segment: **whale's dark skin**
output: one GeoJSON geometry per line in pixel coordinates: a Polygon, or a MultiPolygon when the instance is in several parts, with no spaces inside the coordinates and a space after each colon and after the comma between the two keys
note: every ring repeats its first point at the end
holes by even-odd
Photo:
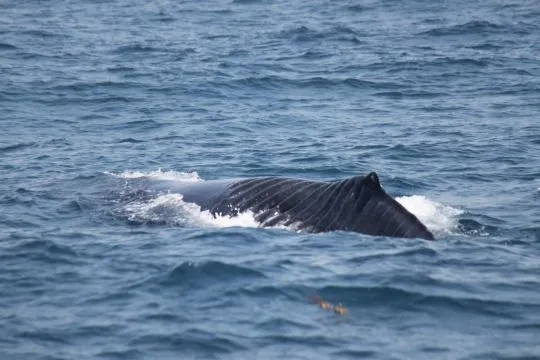
{"type": "Polygon", "coordinates": [[[407,210],[382,189],[377,174],[373,172],[366,176],[360,176],[329,182],[315,181],[278,177],[266,177],[230,180],[208,181],[180,185],[176,190],[183,195],[183,200],[197,204],[204,210],[208,210],[214,215],[224,215],[233,216],[248,210],[253,212],[257,221],[263,226],[271,226],[279,224],[290,225],[298,229],[313,232],[323,232],[339,230],[357,232],[369,235],[434,240],[434,236],[418,218],[407,210]]]}

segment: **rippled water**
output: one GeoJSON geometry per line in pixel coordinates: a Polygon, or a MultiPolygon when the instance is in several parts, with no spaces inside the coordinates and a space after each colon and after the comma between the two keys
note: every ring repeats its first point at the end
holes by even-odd
{"type": "Polygon", "coordinates": [[[235,358],[513,359],[538,358],[540,351],[540,206],[540,12],[537,1],[467,1],[266,2],[245,0],[204,2],[134,1],[6,1],[0,4],[0,359],[190,359],[235,358]],[[377,170],[385,189],[425,222],[439,240],[434,242],[376,237],[344,232],[309,234],[285,228],[260,229],[249,212],[238,218],[212,217],[173,192],[149,190],[148,184],[269,175],[329,180],[364,174],[377,170]],[[349,310],[341,315],[314,301],[316,297],[349,310]]]}

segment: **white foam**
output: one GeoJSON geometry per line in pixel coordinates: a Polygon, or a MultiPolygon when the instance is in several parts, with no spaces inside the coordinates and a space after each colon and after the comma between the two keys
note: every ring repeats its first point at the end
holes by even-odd
{"type": "Polygon", "coordinates": [[[163,223],[182,226],[209,227],[223,228],[224,227],[258,227],[259,225],[255,219],[253,213],[249,212],[242,213],[235,217],[223,216],[213,216],[208,210],[202,211],[198,205],[192,203],[184,202],[181,194],[174,194],[170,193],[157,196],[156,198],[149,201],[138,201],[132,202],[124,206],[125,214],[129,220],[139,222],[163,223]]]}
{"type": "Polygon", "coordinates": [[[106,174],[126,179],[131,179],[146,178],[158,180],[172,180],[186,182],[194,182],[205,181],[200,178],[197,172],[185,172],[171,171],[173,170],[166,171],[159,169],[158,170],[145,172],[138,171],[124,170],[124,172],[118,174],[109,172],[105,172],[106,174]]]}
{"type": "Polygon", "coordinates": [[[451,233],[458,227],[457,216],[463,213],[463,211],[431,200],[423,196],[415,195],[409,196],[397,197],[396,200],[408,210],[412,213],[433,232],[438,233],[451,233]]]}

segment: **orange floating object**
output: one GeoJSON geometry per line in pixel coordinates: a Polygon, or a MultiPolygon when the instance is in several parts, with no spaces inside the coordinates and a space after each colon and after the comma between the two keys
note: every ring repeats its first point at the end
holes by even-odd
{"type": "Polygon", "coordinates": [[[348,309],[340,304],[336,306],[335,305],[334,312],[340,315],[347,315],[348,313],[348,309]]]}
{"type": "Polygon", "coordinates": [[[311,296],[308,298],[310,302],[316,304],[321,308],[327,310],[333,310],[336,314],[343,315],[347,315],[349,311],[348,310],[348,309],[340,304],[335,306],[329,302],[322,299],[320,296],[316,295],[317,296],[311,296]]]}
{"type": "Polygon", "coordinates": [[[326,301],[321,300],[320,302],[319,300],[319,306],[324,309],[331,309],[329,310],[333,309],[333,305],[326,301]]]}

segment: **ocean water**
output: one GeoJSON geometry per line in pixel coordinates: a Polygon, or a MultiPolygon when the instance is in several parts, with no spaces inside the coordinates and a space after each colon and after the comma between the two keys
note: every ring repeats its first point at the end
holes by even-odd
{"type": "Polygon", "coordinates": [[[0,359],[540,359],[540,6],[537,0],[505,1],[267,1],[247,0],[205,1],[75,0],[69,1],[0,1],[0,359]],[[327,180],[365,174],[377,170],[384,188],[421,219],[436,234],[437,242],[377,237],[345,232],[310,234],[283,227],[259,228],[250,212],[236,218],[212,217],[173,192],[148,192],[145,184],[161,181],[196,182],[227,178],[275,175],[327,180]],[[326,302],[347,308],[346,313],[324,308],[326,302]]]}

